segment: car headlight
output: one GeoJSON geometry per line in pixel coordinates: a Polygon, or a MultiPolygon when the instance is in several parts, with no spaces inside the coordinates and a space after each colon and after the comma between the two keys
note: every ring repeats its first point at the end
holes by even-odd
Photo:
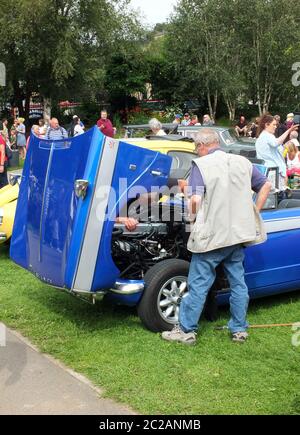
{"type": "Polygon", "coordinates": [[[3,223],[3,217],[4,215],[3,208],[0,208],[0,227],[3,223]]]}

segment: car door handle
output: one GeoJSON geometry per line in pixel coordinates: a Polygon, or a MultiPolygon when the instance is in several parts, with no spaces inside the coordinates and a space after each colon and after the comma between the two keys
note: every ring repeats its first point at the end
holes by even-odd
{"type": "Polygon", "coordinates": [[[77,198],[85,199],[87,193],[89,182],[86,180],[77,180],[75,181],[75,185],[74,187],[77,198]]]}
{"type": "Polygon", "coordinates": [[[158,171],[151,171],[151,174],[154,176],[162,176],[162,172],[158,171]]]}

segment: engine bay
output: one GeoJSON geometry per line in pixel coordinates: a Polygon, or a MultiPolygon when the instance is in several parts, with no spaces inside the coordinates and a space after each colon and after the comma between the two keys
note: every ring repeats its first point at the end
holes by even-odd
{"type": "Polygon", "coordinates": [[[112,240],[112,255],[115,263],[121,272],[121,278],[132,279],[143,279],[146,272],[155,264],[163,260],[175,258],[190,260],[190,254],[187,250],[186,246],[189,234],[186,231],[186,226],[184,220],[184,214],[182,207],[160,204],[139,214],[138,219],[139,223],[135,231],[129,232],[123,224],[115,224],[112,240]]]}

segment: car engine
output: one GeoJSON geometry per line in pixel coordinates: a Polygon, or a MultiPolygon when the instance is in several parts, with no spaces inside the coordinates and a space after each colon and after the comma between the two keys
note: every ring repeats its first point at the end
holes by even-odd
{"type": "Polygon", "coordinates": [[[135,231],[129,232],[123,224],[116,224],[113,232],[112,251],[112,255],[115,263],[121,272],[121,277],[128,279],[142,279],[147,271],[155,264],[163,260],[173,258],[190,259],[190,255],[186,248],[188,233],[186,233],[184,221],[184,214],[180,207],[158,206],[155,210],[151,209],[151,213],[139,216],[139,223],[135,231]]]}

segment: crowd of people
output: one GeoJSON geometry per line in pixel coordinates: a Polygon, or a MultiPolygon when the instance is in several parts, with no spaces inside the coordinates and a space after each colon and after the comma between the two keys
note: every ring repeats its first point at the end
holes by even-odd
{"type": "MultiPolygon", "coordinates": [[[[235,125],[235,130],[237,137],[246,137],[256,139],[257,137],[258,127],[261,118],[259,117],[256,118],[255,121],[248,122],[245,117],[246,116],[241,115],[238,121],[235,125]]],[[[275,133],[276,138],[278,138],[284,134],[293,124],[294,126],[294,120],[295,116],[293,113],[289,113],[286,118],[286,121],[282,124],[280,115],[275,115],[274,118],[276,120],[277,126],[275,133]]]]}
{"type": "Polygon", "coordinates": [[[207,113],[203,117],[202,125],[199,119],[198,115],[192,115],[192,117],[189,113],[185,113],[183,116],[179,114],[176,114],[174,119],[173,122],[174,125],[191,126],[204,126],[209,127],[214,125],[215,123],[207,113]]]}
{"type": "MultiPolygon", "coordinates": [[[[14,150],[18,150],[21,159],[25,160],[30,140],[30,135],[26,136],[25,118],[19,117],[13,120],[13,122],[10,128],[8,126],[8,120],[4,117],[0,122],[0,189],[8,184],[7,177],[7,169],[10,153],[14,150]]],[[[68,130],[61,126],[58,119],[54,117],[52,118],[39,119],[38,124],[34,124],[31,128],[31,131],[36,137],[47,140],[64,140],[73,137],[79,136],[85,132],[85,127],[79,116],[74,115],[68,130]]],[[[112,123],[108,118],[108,114],[106,110],[102,110],[100,118],[97,123],[99,130],[105,135],[109,137],[114,137],[116,133],[116,129],[113,127],[112,123]]]]}
{"type": "Polygon", "coordinates": [[[12,149],[19,149],[20,157],[24,160],[26,156],[26,128],[24,123],[26,119],[20,117],[15,119],[10,129],[8,127],[8,120],[4,117],[0,123],[0,188],[4,187],[8,183],[7,178],[7,171],[8,161],[12,149]]]}

